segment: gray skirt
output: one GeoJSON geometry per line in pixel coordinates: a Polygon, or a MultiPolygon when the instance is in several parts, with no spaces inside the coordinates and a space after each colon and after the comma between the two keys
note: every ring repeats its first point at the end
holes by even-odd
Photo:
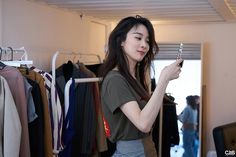
{"type": "Polygon", "coordinates": [[[144,148],[143,144],[141,139],[137,140],[122,141],[118,141],[116,144],[116,150],[114,154],[113,153],[112,157],[145,157],[144,148]]]}

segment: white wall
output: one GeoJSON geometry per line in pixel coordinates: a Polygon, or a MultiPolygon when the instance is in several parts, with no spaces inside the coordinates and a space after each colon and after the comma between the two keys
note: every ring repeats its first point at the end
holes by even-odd
{"type": "Polygon", "coordinates": [[[236,75],[235,70],[236,64],[235,60],[236,56],[235,49],[236,31],[236,23],[230,24],[205,24],[199,25],[195,24],[183,25],[155,25],[156,35],[157,41],[164,42],[172,42],[176,41],[191,42],[201,42],[204,44],[203,53],[204,60],[203,61],[203,84],[206,85],[206,102],[203,107],[204,125],[203,139],[204,147],[203,149],[205,153],[209,150],[214,149],[214,144],[212,134],[212,129],[219,125],[236,121],[235,107],[236,99],[235,93],[236,93],[235,83],[236,81],[236,75]]]}
{"type": "Polygon", "coordinates": [[[105,25],[101,23],[93,22],[92,21],[90,30],[89,32],[90,36],[89,47],[92,49],[89,51],[93,52],[97,52],[101,57],[102,58],[106,57],[105,56],[105,52],[104,54],[105,48],[105,45],[101,45],[98,41],[99,39],[100,43],[102,40],[105,44],[107,41],[107,36],[104,36],[105,33],[106,35],[106,30],[108,26],[105,25]],[[100,52],[102,51],[99,52],[99,50],[104,50],[104,51],[100,52]]]}
{"type": "MultiPolygon", "coordinates": [[[[84,53],[94,53],[93,49],[97,48],[95,52],[102,55],[104,48],[100,45],[105,45],[106,34],[91,34],[91,29],[96,32],[92,21],[96,21],[96,19],[90,18],[85,16],[81,19],[78,13],[51,7],[46,5],[33,2],[26,0],[3,0],[3,7],[2,9],[4,13],[3,23],[1,24],[3,28],[2,35],[2,44],[5,46],[19,47],[24,46],[28,50],[29,58],[33,60],[35,65],[42,69],[46,70],[50,69],[51,65],[51,60],[53,53],[59,50],[69,50],[84,53]],[[96,48],[90,43],[91,41],[96,42],[96,48]],[[94,38],[93,40],[90,38],[94,38]]],[[[104,23],[104,27],[110,24],[99,20],[100,23],[104,23]]],[[[97,32],[101,32],[98,28],[97,32]]],[[[107,33],[104,30],[103,33],[107,33]]]]}

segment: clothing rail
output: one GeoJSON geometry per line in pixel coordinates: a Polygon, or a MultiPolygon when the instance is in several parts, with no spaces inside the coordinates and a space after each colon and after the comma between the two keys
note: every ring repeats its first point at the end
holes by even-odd
{"type": "MultiPolygon", "coordinates": [[[[64,92],[65,94],[64,93],[65,108],[65,114],[66,116],[69,108],[69,97],[70,87],[72,83],[72,78],[68,81],[67,82],[65,86],[64,92]]],[[[92,78],[79,78],[75,79],[75,83],[83,83],[94,82],[98,82],[102,81],[102,78],[100,77],[96,77],[92,78]]]]}
{"type": "Polygon", "coordinates": [[[5,64],[5,65],[18,67],[22,65],[26,65],[33,64],[33,61],[29,60],[28,61],[28,56],[27,52],[24,47],[19,48],[5,47],[0,47],[0,58],[1,62],[5,64]],[[9,53],[11,53],[11,60],[2,60],[2,56],[4,55],[5,52],[5,55],[9,53]],[[23,53],[23,55],[21,56],[19,60],[13,60],[14,52],[15,54],[19,53],[23,53]]]}
{"type": "Polygon", "coordinates": [[[82,54],[84,53],[78,53],[79,56],[94,56],[98,58],[99,63],[102,63],[101,57],[99,55],[90,53],[82,54]]]}
{"type": "Polygon", "coordinates": [[[59,54],[70,55],[83,55],[92,56],[96,56],[98,59],[100,64],[101,62],[102,64],[101,57],[98,55],[90,53],[86,54],[73,52],[62,52],[58,51],[53,55],[52,62],[52,82],[55,86],[56,82],[56,61],[59,54]]]}

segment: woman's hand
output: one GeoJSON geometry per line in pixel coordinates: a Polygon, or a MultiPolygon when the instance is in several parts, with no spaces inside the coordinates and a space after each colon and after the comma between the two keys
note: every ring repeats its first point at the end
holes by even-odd
{"type": "Polygon", "coordinates": [[[161,71],[160,79],[164,79],[166,81],[170,81],[174,79],[177,79],[178,78],[181,71],[181,66],[179,64],[184,60],[182,59],[177,59],[175,62],[163,68],[162,73],[161,71]]]}

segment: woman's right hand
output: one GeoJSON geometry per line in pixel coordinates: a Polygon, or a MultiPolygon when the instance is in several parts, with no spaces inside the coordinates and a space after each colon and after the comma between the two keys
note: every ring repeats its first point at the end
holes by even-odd
{"type": "Polygon", "coordinates": [[[178,78],[181,71],[181,66],[179,64],[184,60],[182,59],[177,59],[175,62],[163,68],[162,72],[161,70],[160,80],[161,78],[167,80],[165,81],[170,81],[174,79],[177,79],[178,78]]]}

